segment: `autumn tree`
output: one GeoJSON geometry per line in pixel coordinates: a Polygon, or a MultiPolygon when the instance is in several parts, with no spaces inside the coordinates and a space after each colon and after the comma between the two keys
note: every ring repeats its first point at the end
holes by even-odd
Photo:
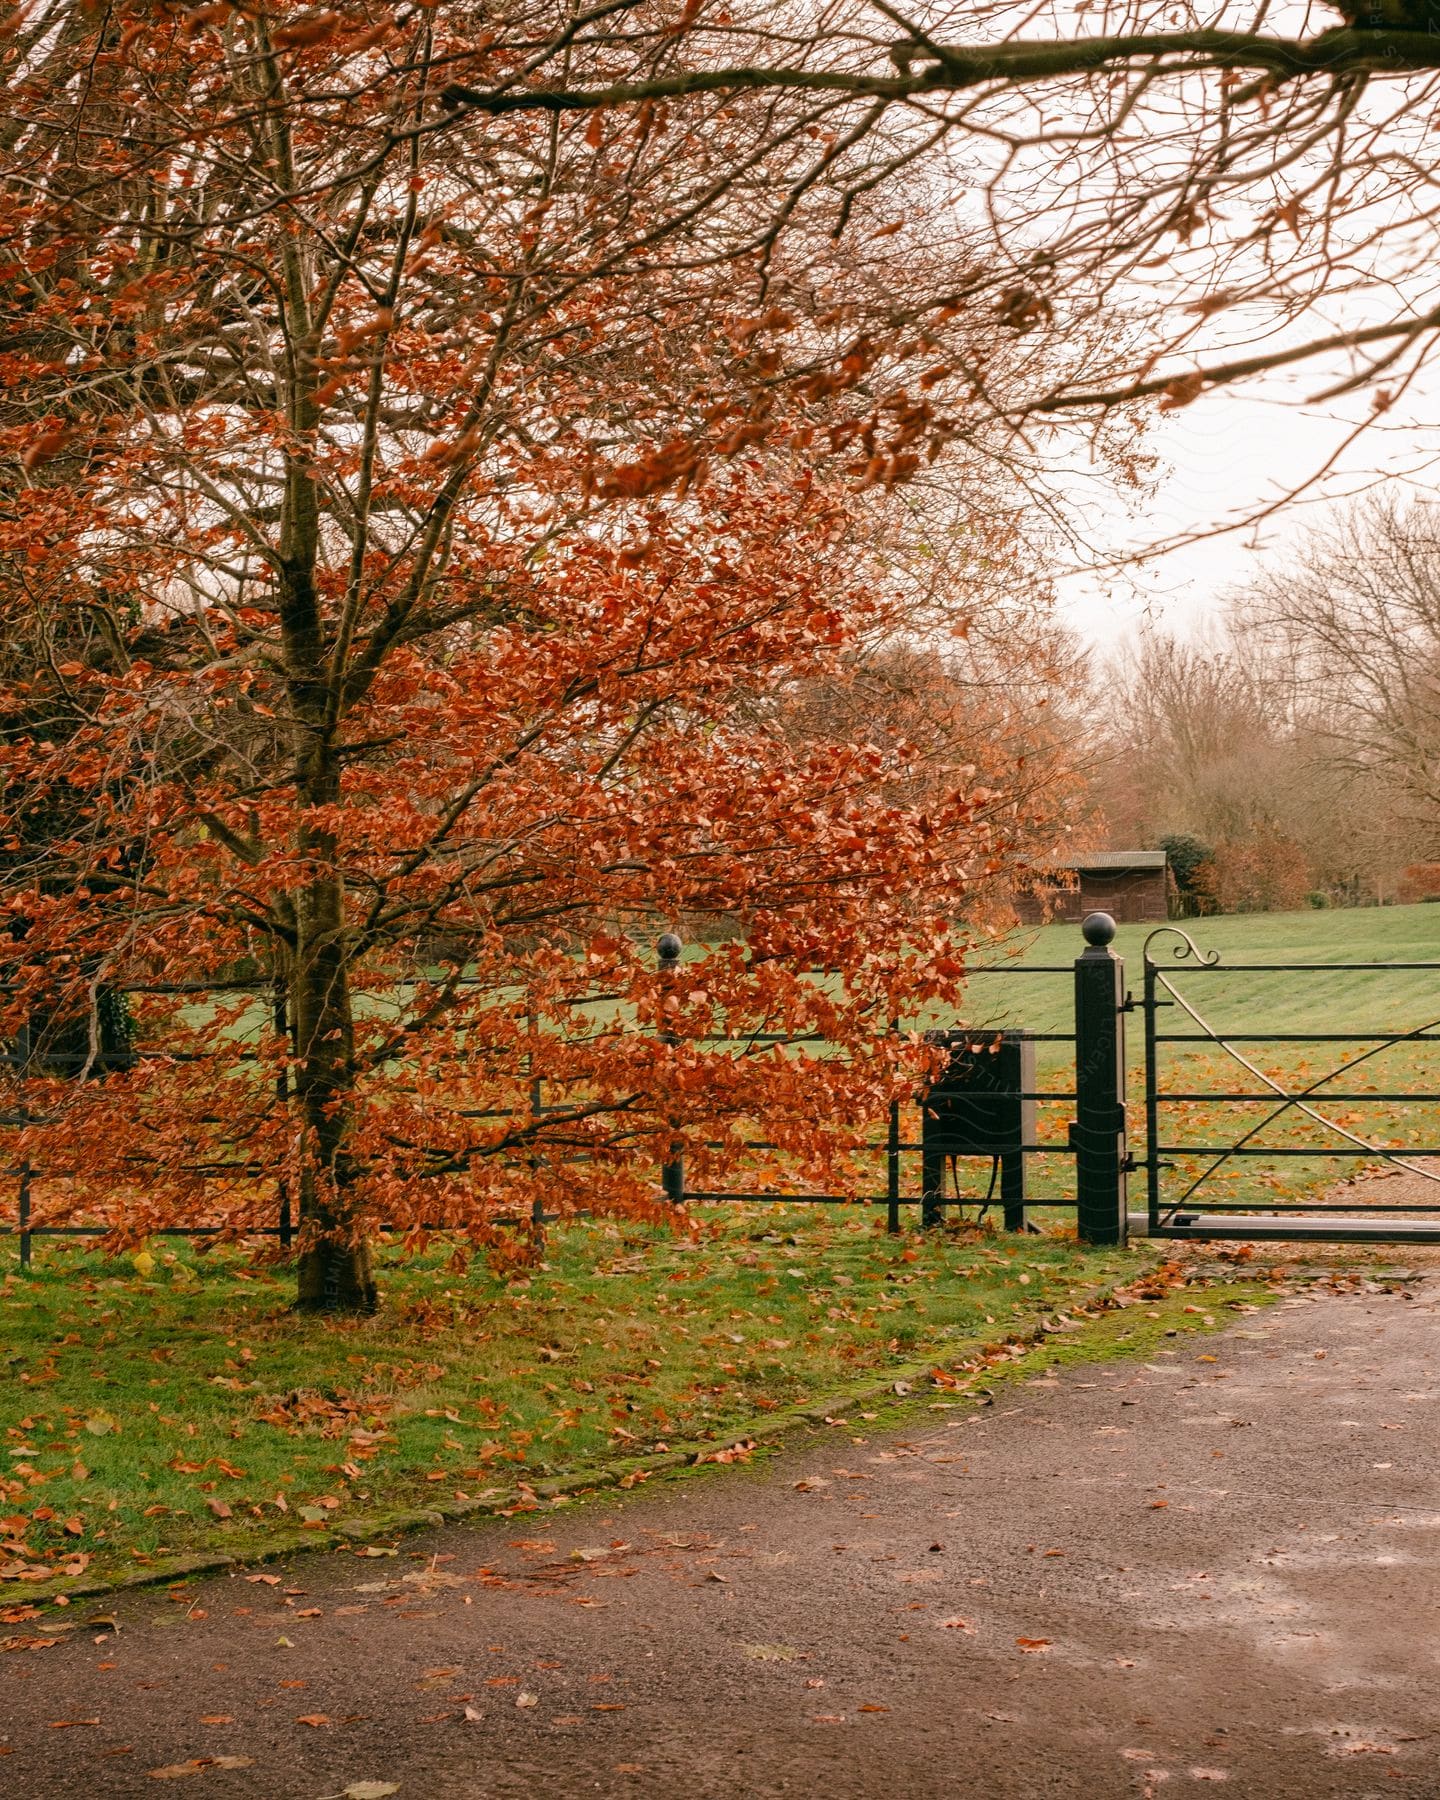
{"type": "MultiPolygon", "coordinates": [[[[909,128],[848,148],[802,95],[746,108],[531,111],[507,119],[456,100],[455,83],[515,84],[594,54],[592,24],[538,8],[497,27],[487,8],[263,13],[240,6],[84,12],[58,5],[11,19],[3,154],[7,458],[0,529],[10,1041],[47,1018],[85,1046],[62,1075],[40,1046],[15,1072],[49,1216],[102,1216],[117,1238],[202,1219],[237,1237],[271,1215],[276,1170],[300,1203],[302,1307],[372,1306],[369,1236],[381,1221],[422,1243],[433,1226],[493,1244],[499,1219],[527,1207],[653,1210],[657,1162],[681,1142],[700,1182],[737,1164],[755,1127],[823,1173],[924,1058],[884,1027],[961,974],[960,902],[1009,857],[1025,806],[1004,810],[959,771],[914,789],[922,749],[902,733],[793,734],[754,697],[841,676],[853,647],[901,630],[911,598],[868,548],[862,495],[901,484],[944,449],[978,511],[1013,513],[1018,471],[1009,440],[960,403],[1040,368],[1019,314],[998,347],[956,301],[911,318],[895,279],[912,269],[933,297],[964,281],[963,233],[907,233],[888,185],[919,145],[909,128]],[[677,984],[654,970],[653,933],[696,913],[737,918],[744,932],[677,984]],[[140,1063],[99,1081],[103,995],[134,995],[140,1063]],[[821,1095],[764,1037],[813,1031],[844,1047],[821,1095]],[[720,1020],[749,1050],[716,1058],[690,1041],[720,1020]],[[867,249],[834,239],[837,204],[867,249]]],[[[684,55],[696,9],[620,8],[615,59],[636,29],[651,62],[684,55]]]]}
{"type": "Polygon", "coordinates": [[[1104,829],[1090,779],[1104,742],[1094,723],[1087,656],[1057,615],[1045,553],[1032,542],[1034,503],[1009,516],[997,508],[981,519],[957,510],[943,462],[889,495],[871,496],[866,510],[869,539],[903,600],[903,611],[877,642],[858,639],[840,666],[816,682],[796,685],[782,700],[788,731],[827,738],[888,737],[912,746],[900,799],[926,805],[959,783],[980,797],[1011,848],[1005,865],[987,878],[978,871],[962,903],[969,918],[993,923],[1013,922],[1016,893],[1049,880],[1054,864],[1095,843],[1104,829]]]}
{"type": "Polygon", "coordinates": [[[1107,783],[1113,826],[1137,841],[1155,841],[1166,832],[1191,832],[1210,843],[1242,840],[1261,822],[1272,824],[1289,813],[1307,777],[1294,724],[1293,688],[1284,665],[1259,652],[1253,639],[1239,644],[1222,630],[1197,643],[1152,630],[1117,658],[1107,693],[1113,775],[1107,783]]]}

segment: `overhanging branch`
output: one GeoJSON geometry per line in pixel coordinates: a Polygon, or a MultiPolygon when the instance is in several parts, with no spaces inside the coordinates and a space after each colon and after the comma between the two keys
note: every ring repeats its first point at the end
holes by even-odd
{"type": "Polygon", "coordinates": [[[1210,30],[1135,33],[1052,41],[1020,40],[978,47],[938,47],[939,59],[908,75],[874,76],[852,71],[795,67],[738,67],[690,70],[597,88],[478,88],[454,83],[442,90],[442,101],[453,113],[582,112],[708,93],[738,93],[771,89],[806,90],[901,102],[921,97],[997,85],[1043,82],[1146,63],[1174,73],[1242,69],[1286,79],[1309,75],[1390,75],[1440,69],[1440,37],[1418,32],[1342,28],[1308,39],[1291,39],[1246,32],[1210,30]]]}

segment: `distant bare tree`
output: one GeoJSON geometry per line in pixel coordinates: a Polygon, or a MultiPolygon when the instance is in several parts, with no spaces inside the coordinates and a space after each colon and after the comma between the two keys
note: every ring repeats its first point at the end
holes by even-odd
{"type": "Polygon", "coordinates": [[[1411,858],[1431,855],[1440,843],[1440,521],[1429,504],[1373,501],[1348,512],[1313,534],[1297,559],[1267,569],[1238,605],[1241,620],[1264,631],[1272,654],[1284,660],[1318,746],[1352,786],[1382,782],[1398,794],[1411,835],[1411,858]]]}
{"type": "Polygon", "coordinates": [[[1226,640],[1196,645],[1159,633],[1149,635],[1121,658],[1117,672],[1125,698],[1114,728],[1114,742],[1123,773],[1109,784],[1116,792],[1110,814],[1148,841],[1170,831],[1190,831],[1210,842],[1242,836],[1261,818],[1274,818],[1280,796],[1295,781],[1286,698],[1226,640]]]}

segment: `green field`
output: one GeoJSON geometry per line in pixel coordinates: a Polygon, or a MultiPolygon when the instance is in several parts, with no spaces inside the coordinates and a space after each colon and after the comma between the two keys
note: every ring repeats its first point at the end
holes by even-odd
{"type": "MultiPolygon", "coordinates": [[[[1440,906],[1419,906],[1235,916],[1182,922],[1200,950],[1221,954],[1215,970],[1171,955],[1180,940],[1168,932],[1154,939],[1151,953],[1163,964],[1175,1003],[1162,1015],[1161,1032],[1230,1033],[1400,1033],[1440,1027],[1440,906]],[[1435,961],[1433,970],[1325,970],[1333,963],[1435,961]],[[1244,971],[1239,964],[1292,963],[1311,965],[1301,971],[1244,971]]],[[[1159,1088],[1167,1093],[1268,1092],[1265,1082],[1243,1066],[1238,1055],[1290,1092],[1314,1084],[1310,1103],[1329,1125],[1288,1110],[1266,1124],[1277,1103],[1266,1099],[1226,1105],[1193,1099],[1162,1108],[1160,1141],[1169,1145],[1225,1147],[1256,1127],[1255,1148],[1333,1150],[1351,1148],[1342,1131],[1384,1148],[1440,1147],[1440,1104],[1423,1096],[1440,1093],[1440,1043],[1242,1043],[1231,1053],[1208,1044],[1160,1046],[1159,1088]]],[[[1387,1167],[1383,1157],[1309,1156],[1222,1162],[1181,1151],[1165,1175],[1165,1195],[1178,1199],[1199,1176],[1194,1203],[1208,1207],[1242,1203],[1296,1204],[1363,1170],[1387,1167]]],[[[1072,1029],[1070,977],[995,973],[974,977],[962,1008],[966,1021],[1018,1026],[1041,1032],[1072,1029]]],[[[1078,926],[1068,923],[1029,930],[999,944],[984,960],[1000,966],[1069,964],[1084,945],[1078,926]]],[[[1143,1143],[1143,1030],[1138,1010],[1127,1020],[1132,1146],[1143,1143]]],[[[1125,960],[1127,985],[1138,1000],[1143,988],[1142,948],[1154,927],[1123,926],[1114,947],[1125,960]]],[[[1069,1047],[1043,1044],[1036,1049],[1040,1089],[1066,1089],[1074,1079],[1069,1047]]],[[[1066,1191],[1067,1163],[1060,1157],[1033,1158],[1032,1187],[1036,1192],[1066,1191]]],[[[1062,1142],[1069,1106],[1041,1105],[1037,1137],[1062,1142]]],[[[1143,1194],[1143,1178],[1132,1183],[1132,1205],[1143,1194]]]]}

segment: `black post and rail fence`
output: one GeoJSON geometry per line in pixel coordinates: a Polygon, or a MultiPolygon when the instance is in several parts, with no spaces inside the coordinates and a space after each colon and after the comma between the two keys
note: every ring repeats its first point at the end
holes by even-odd
{"type": "MultiPolygon", "coordinates": [[[[1021,1032],[980,1024],[928,1035],[951,1047],[950,1068],[928,1093],[892,1103],[871,1153],[884,1158],[883,1193],[812,1193],[769,1188],[700,1191],[687,1186],[683,1141],[676,1125],[667,1139],[659,1171],[659,1195],[672,1206],[732,1204],[827,1204],[884,1206],[888,1231],[899,1233],[906,1208],[917,1208],[922,1229],[941,1225],[951,1206],[999,1207],[1007,1231],[1027,1230],[1027,1208],[1073,1209],[1080,1241],[1108,1245],[1123,1241],[1126,1226],[1123,963],[1110,947],[1116,926],[1107,914],[1092,914],[1083,922],[1086,949],[1072,964],[979,964],[966,973],[975,977],[1074,976],[1074,1032],[1021,1032]],[[1041,1043],[1074,1045],[1074,1089],[1036,1086],[1034,1047],[1041,1043]],[[1030,1191],[1026,1162],[1033,1157],[1073,1159],[1074,1178],[1068,1193],[1040,1194],[1030,1191]],[[1068,1141],[1036,1141],[1037,1105],[1073,1107],[1068,1141]],[[989,1163],[988,1186],[962,1189],[961,1164],[989,1163]],[[907,1160],[918,1155],[918,1190],[906,1178],[907,1160]]],[[[34,1195],[41,1173],[28,1157],[9,1171],[16,1178],[14,1223],[0,1223],[0,1236],[18,1236],[21,1265],[29,1267],[36,1237],[100,1237],[105,1226],[37,1224],[34,1195]]],[[[688,1041],[721,1051],[744,1045],[826,1046],[818,1035],[714,1033],[688,1041]]],[[[246,1235],[275,1237],[287,1249],[297,1235],[291,1198],[282,1177],[278,1182],[276,1224],[248,1229],[246,1235]]],[[[683,979],[683,944],[668,932],[656,944],[663,994],[673,993],[683,979]]],[[[165,1229],[153,1235],[202,1238],[220,1234],[219,1225],[165,1229]]],[[[276,1030],[286,1027],[285,995],[271,987],[269,993],[276,1030]]],[[[660,1042],[674,1046],[681,1042],[662,1017],[655,1029],[660,1042]]],[[[776,1145],[758,1140],[746,1146],[756,1153],[774,1152],[776,1145]]],[[[277,1080],[276,1105],[287,1105],[284,1076],[277,1080]]],[[[817,1059],[817,1079],[823,1079],[824,1057],[817,1059]]],[[[537,1092],[531,1108],[545,1111],[537,1092]]],[[[20,1115],[0,1124],[22,1125],[20,1115]]]]}

